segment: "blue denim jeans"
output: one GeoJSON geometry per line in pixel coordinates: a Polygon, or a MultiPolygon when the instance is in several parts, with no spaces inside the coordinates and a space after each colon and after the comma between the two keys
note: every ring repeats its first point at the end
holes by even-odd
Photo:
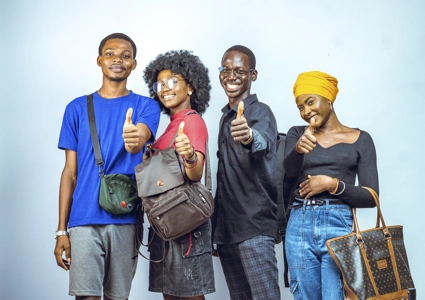
{"type": "Polygon", "coordinates": [[[352,214],[351,209],[348,205],[342,204],[331,204],[327,201],[323,206],[305,206],[291,210],[286,233],[285,246],[290,275],[290,290],[293,295],[295,300],[340,300],[344,299],[344,291],[341,273],[327,250],[326,241],[332,238],[350,233],[352,228],[352,214]]]}

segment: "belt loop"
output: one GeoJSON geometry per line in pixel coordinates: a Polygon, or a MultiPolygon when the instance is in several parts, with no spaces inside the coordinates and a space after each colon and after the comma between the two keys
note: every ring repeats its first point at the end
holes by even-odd
{"type": "Polygon", "coordinates": [[[329,199],[326,199],[326,212],[328,215],[329,211],[329,199]]]}
{"type": "Polygon", "coordinates": [[[306,211],[306,209],[307,203],[308,201],[303,201],[303,213],[307,212],[306,211]]]}

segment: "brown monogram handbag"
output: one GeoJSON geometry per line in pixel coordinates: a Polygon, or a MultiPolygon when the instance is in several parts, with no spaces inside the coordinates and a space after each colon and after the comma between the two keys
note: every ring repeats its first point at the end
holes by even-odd
{"type": "Polygon", "coordinates": [[[365,187],[372,195],[376,203],[377,211],[377,220],[376,227],[371,229],[360,231],[357,220],[355,210],[353,207],[353,232],[347,235],[328,240],[326,244],[331,256],[334,260],[341,271],[343,276],[344,285],[347,295],[347,299],[354,300],[372,299],[377,300],[409,299],[409,289],[413,291],[414,285],[410,272],[408,261],[403,239],[403,227],[398,225],[394,226],[386,226],[380,207],[378,195],[373,189],[365,187]]]}

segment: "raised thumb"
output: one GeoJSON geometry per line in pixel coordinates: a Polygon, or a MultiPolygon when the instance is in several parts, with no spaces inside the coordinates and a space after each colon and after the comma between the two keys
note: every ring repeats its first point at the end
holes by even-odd
{"type": "Polygon", "coordinates": [[[126,117],[125,125],[131,125],[132,123],[132,115],[133,111],[132,108],[130,108],[127,110],[126,117]]]}
{"type": "Polygon", "coordinates": [[[314,117],[310,119],[310,125],[309,127],[311,134],[314,134],[315,128],[316,126],[315,119],[314,117]]]}
{"type": "Polygon", "coordinates": [[[184,124],[184,122],[181,122],[178,129],[178,135],[179,135],[183,134],[184,124]]]}
{"type": "Polygon", "coordinates": [[[238,119],[242,117],[244,110],[244,102],[241,100],[238,105],[238,110],[236,119],[238,119]]]}

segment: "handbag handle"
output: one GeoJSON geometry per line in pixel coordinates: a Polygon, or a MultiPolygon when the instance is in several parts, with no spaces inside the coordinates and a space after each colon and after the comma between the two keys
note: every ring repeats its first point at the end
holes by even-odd
{"type": "MultiPolygon", "coordinates": [[[[391,235],[385,223],[380,206],[379,198],[376,192],[372,188],[366,187],[362,187],[364,188],[370,192],[375,202],[377,210],[377,215],[376,228],[380,228],[380,224],[382,224],[382,230],[386,238],[391,238],[391,235]]],[[[360,231],[357,218],[356,215],[356,209],[352,207],[353,219],[353,230],[356,234],[357,240],[357,242],[363,242],[363,238],[360,231]]]]}

